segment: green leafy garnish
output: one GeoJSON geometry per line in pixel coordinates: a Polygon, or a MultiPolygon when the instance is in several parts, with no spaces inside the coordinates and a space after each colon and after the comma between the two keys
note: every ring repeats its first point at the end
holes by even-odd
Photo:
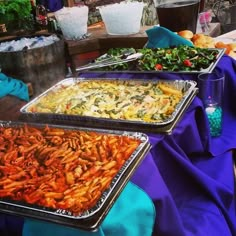
{"type": "Polygon", "coordinates": [[[156,49],[145,48],[141,49],[115,48],[110,49],[107,53],[107,56],[114,58],[118,61],[130,50],[131,53],[142,53],[143,55],[142,57],[131,63],[125,63],[108,66],[105,70],[130,70],[128,69],[139,71],[171,71],[175,72],[180,71],[200,71],[209,68],[209,66],[217,60],[217,55],[219,54],[219,50],[215,49],[201,48],[183,45],[171,48],[154,48],[156,49]]]}

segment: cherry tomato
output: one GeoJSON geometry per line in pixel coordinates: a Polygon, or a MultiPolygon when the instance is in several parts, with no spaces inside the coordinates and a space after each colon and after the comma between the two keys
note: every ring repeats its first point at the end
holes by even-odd
{"type": "Polygon", "coordinates": [[[156,70],[162,70],[163,66],[160,64],[156,64],[155,67],[156,70]]]}
{"type": "Polygon", "coordinates": [[[186,59],[183,61],[183,63],[184,65],[190,67],[192,66],[192,64],[190,60],[186,59]]]}

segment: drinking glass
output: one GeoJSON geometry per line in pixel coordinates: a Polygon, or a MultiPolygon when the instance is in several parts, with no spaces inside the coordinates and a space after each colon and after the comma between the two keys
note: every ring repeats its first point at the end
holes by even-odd
{"type": "Polygon", "coordinates": [[[219,71],[215,71],[211,73],[203,73],[198,75],[198,83],[199,93],[198,95],[202,101],[205,109],[206,114],[208,118],[210,130],[211,137],[215,137],[220,135],[222,131],[223,107],[223,103],[224,83],[225,77],[223,73],[219,71]]]}

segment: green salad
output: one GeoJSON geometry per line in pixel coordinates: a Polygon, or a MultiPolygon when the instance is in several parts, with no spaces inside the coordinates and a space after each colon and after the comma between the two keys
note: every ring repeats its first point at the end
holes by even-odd
{"type": "MultiPolygon", "coordinates": [[[[152,49],[148,48],[138,49],[132,49],[133,53],[141,53],[143,54],[141,58],[139,58],[131,63],[127,62],[120,64],[108,66],[107,70],[126,70],[151,71],[200,71],[209,68],[209,66],[217,60],[219,54],[219,50],[215,49],[201,48],[183,45],[178,47],[168,48],[158,48],[152,49]]],[[[130,51],[131,49],[125,48],[112,48],[107,51],[107,56],[117,58],[117,61],[120,61],[124,56],[124,52],[130,51]]]]}

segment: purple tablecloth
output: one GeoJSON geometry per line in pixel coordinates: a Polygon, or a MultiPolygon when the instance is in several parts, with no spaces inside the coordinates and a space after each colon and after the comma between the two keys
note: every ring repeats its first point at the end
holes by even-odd
{"type": "MultiPolygon", "coordinates": [[[[161,236],[229,236],[236,235],[236,207],[235,186],[233,170],[233,158],[232,151],[236,146],[236,105],[234,105],[236,100],[236,61],[227,56],[223,56],[216,68],[223,70],[225,74],[225,85],[223,133],[219,138],[211,138],[209,135],[209,129],[207,121],[201,101],[196,97],[179,123],[170,135],[153,134],[149,134],[150,141],[152,144],[152,148],[150,152],[139,167],[132,178],[133,182],[145,190],[153,200],[155,205],[157,214],[154,235],[161,236]]],[[[160,74],[140,74],[136,75],[128,74],[124,74],[125,77],[153,78],[174,79],[188,79],[197,80],[197,75],[160,74]]],[[[3,216],[0,220],[5,225],[10,219],[3,216]]],[[[0,224],[0,231],[5,226],[0,224]]],[[[99,76],[111,76],[105,74],[99,76]]],[[[111,75],[117,77],[116,73],[111,75]]]]}
{"type": "MultiPolygon", "coordinates": [[[[165,137],[158,135],[149,135],[153,147],[150,154],[141,165],[131,180],[144,189],[152,198],[156,206],[157,216],[155,231],[158,236],[188,236],[192,235],[197,236],[209,235],[220,236],[227,236],[236,235],[236,231],[235,184],[234,180],[232,151],[236,146],[236,107],[235,103],[236,85],[236,61],[224,55],[216,68],[223,70],[225,74],[224,118],[223,125],[223,132],[221,136],[217,138],[211,138],[209,135],[209,129],[208,125],[201,101],[196,97],[184,117],[174,130],[172,135],[165,135],[165,137]]],[[[197,80],[196,76],[181,76],[182,79],[192,79],[197,80]]],[[[168,74],[166,78],[170,78],[168,74]]]]}
{"type": "MultiPolygon", "coordinates": [[[[171,135],[149,134],[150,140],[152,144],[152,149],[140,166],[132,178],[133,182],[144,189],[151,197],[155,203],[157,215],[155,230],[155,235],[162,236],[203,236],[207,235],[212,236],[229,236],[236,235],[236,213],[235,186],[233,168],[233,156],[232,151],[236,146],[236,105],[234,105],[236,100],[236,61],[227,56],[223,56],[215,69],[222,70],[225,74],[225,84],[223,130],[222,135],[217,138],[211,138],[209,134],[209,128],[206,116],[204,112],[201,100],[197,96],[182,119],[177,125],[171,135]]],[[[104,77],[147,78],[172,79],[189,79],[197,81],[197,75],[163,74],[124,74],[120,75],[114,74],[100,74],[99,76],[104,77]]],[[[99,75],[93,74],[94,78],[99,75]]],[[[80,76],[87,76],[85,73],[80,76]]]]}

